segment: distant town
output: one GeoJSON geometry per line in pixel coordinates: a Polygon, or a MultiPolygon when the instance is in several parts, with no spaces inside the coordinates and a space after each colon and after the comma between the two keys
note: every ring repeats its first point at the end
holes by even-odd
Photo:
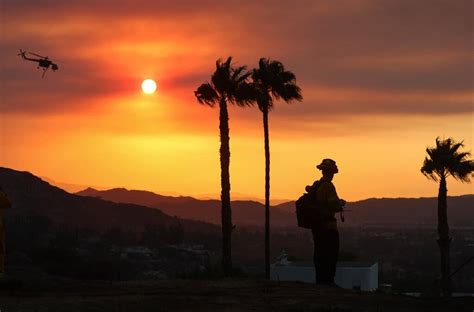
{"type": "MultiPolygon", "coordinates": [[[[151,196],[151,200],[159,199],[163,201],[160,205],[168,213],[173,208],[180,217],[173,217],[163,214],[160,210],[134,204],[113,203],[100,198],[71,194],[53,186],[29,173],[0,168],[0,182],[16,204],[8,212],[6,222],[7,236],[7,269],[14,274],[27,274],[41,281],[49,275],[93,279],[118,280],[158,280],[183,277],[199,279],[222,276],[219,259],[221,244],[218,225],[212,223],[213,214],[218,215],[218,201],[201,201],[186,197],[167,198],[156,194],[151,196]],[[191,220],[194,216],[212,218],[207,221],[191,220]],[[96,218],[82,218],[93,213],[96,218]],[[190,219],[181,218],[187,214],[190,219]]],[[[429,292],[438,279],[438,247],[436,243],[436,224],[430,221],[430,214],[434,212],[435,199],[399,199],[402,204],[396,213],[401,215],[408,209],[425,211],[416,217],[427,222],[363,222],[364,214],[375,209],[384,210],[379,204],[386,203],[391,210],[395,210],[397,199],[352,203],[352,212],[340,226],[342,240],[339,262],[378,263],[378,283],[383,289],[396,293],[414,292],[418,293],[429,292]],[[416,208],[417,202],[428,207],[424,209],[416,208]]],[[[233,250],[235,273],[242,277],[262,277],[264,272],[263,265],[263,227],[244,222],[262,213],[262,205],[255,202],[236,202],[236,219],[240,221],[234,230],[233,250]]],[[[285,251],[290,262],[312,261],[311,232],[295,226],[292,202],[275,207],[275,223],[280,224],[272,228],[272,264],[285,251]]],[[[472,207],[474,195],[450,197],[453,241],[451,251],[453,273],[474,254],[474,219],[464,219],[459,216],[472,207]]],[[[452,276],[457,292],[474,293],[474,263],[470,262],[452,276]]],[[[150,193],[146,191],[147,196],[138,197],[137,201],[147,197],[150,201],[150,193]]]]}

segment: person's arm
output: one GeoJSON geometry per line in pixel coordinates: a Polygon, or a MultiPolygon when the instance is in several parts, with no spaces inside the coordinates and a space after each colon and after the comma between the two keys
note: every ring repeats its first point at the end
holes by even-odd
{"type": "Polygon", "coordinates": [[[333,213],[339,212],[343,210],[343,207],[345,203],[345,201],[341,200],[338,196],[335,188],[333,184],[331,183],[326,183],[326,190],[327,202],[329,210],[333,213]]]}
{"type": "Polygon", "coordinates": [[[315,190],[317,182],[319,181],[317,180],[315,181],[314,181],[312,185],[306,185],[305,190],[305,191],[309,193],[310,192],[314,190],[315,190]]]}

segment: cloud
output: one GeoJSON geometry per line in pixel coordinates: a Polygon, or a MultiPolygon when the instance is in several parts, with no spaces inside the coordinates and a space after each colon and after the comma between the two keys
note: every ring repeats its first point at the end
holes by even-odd
{"type": "Polygon", "coordinates": [[[151,73],[157,76],[162,86],[178,97],[191,101],[196,87],[209,78],[217,58],[233,55],[240,64],[255,66],[259,57],[264,56],[280,60],[297,75],[297,81],[303,88],[305,99],[301,109],[288,111],[303,120],[312,114],[336,115],[341,114],[464,114],[470,111],[469,98],[472,94],[471,44],[472,32],[471,1],[391,1],[360,0],[342,1],[198,1],[143,1],[58,1],[8,0],[3,2],[4,40],[0,43],[2,112],[47,113],[86,105],[88,100],[103,96],[120,97],[133,91],[137,79],[151,73]],[[47,79],[41,80],[33,64],[22,63],[15,55],[20,46],[58,59],[61,71],[47,74],[47,79]]]}

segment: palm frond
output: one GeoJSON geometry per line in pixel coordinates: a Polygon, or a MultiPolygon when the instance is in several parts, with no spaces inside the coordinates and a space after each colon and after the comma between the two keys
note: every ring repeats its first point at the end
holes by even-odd
{"type": "Polygon", "coordinates": [[[267,58],[261,58],[258,63],[258,67],[253,70],[252,73],[253,84],[258,91],[257,102],[258,105],[261,110],[271,110],[273,107],[273,100],[278,100],[282,99],[288,103],[294,100],[301,101],[302,99],[301,91],[300,87],[296,85],[296,80],[295,76],[291,71],[287,71],[281,62],[267,58]]]}
{"type": "Polygon", "coordinates": [[[205,83],[198,87],[198,88],[194,93],[199,103],[208,105],[212,107],[213,106],[218,102],[219,97],[215,89],[208,83],[205,83]]]}
{"type": "Polygon", "coordinates": [[[301,101],[303,98],[301,92],[301,88],[295,84],[287,84],[285,87],[285,91],[282,95],[282,98],[287,102],[291,102],[295,100],[297,101],[301,101]]]}
{"type": "Polygon", "coordinates": [[[454,143],[450,146],[450,153],[453,154],[457,153],[457,150],[460,148],[464,147],[463,141],[456,143],[452,142],[454,143]]]}
{"type": "Polygon", "coordinates": [[[269,61],[269,59],[263,57],[259,59],[259,68],[262,69],[268,67],[269,61]]]}
{"type": "Polygon", "coordinates": [[[220,58],[216,62],[216,68],[215,72],[211,75],[211,82],[215,89],[217,93],[225,96],[229,88],[231,73],[231,65],[232,57],[228,57],[224,63],[220,58]]]}
{"type": "Polygon", "coordinates": [[[237,84],[241,83],[245,81],[249,78],[250,75],[251,77],[251,72],[246,72],[244,73],[239,76],[239,75],[232,78],[232,81],[237,84]]]}
{"type": "Polygon", "coordinates": [[[224,64],[223,64],[226,68],[230,68],[231,66],[232,60],[232,56],[229,56],[224,64]]]}
{"type": "Polygon", "coordinates": [[[249,77],[250,73],[246,73],[246,66],[240,66],[233,69],[232,72],[231,80],[234,81],[241,81],[245,80],[249,77]]]}
{"type": "Polygon", "coordinates": [[[437,173],[435,164],[433,160],[427,157],[425,157],[423,164],[421,168],[421,173],[426,177],[436,182],[439,180],[439,176],[437,173]]]}
{"type": "Polygon", "coordinates": [[[462,182],[470,182],[470,178],[474,170],[474,164],[472,160],[468,159],[472,153],[468,152],[462,152],[458,150],[463,147],[463,142],[455,142],[455,140],[451,138],[445,139],[441,139],[437,136],[436,141],[436,146],[426,148],[427,157],[425,159],[421,171],[426,177],[436,181],[441,177],[453,176],[451,177],[462,182]]]}
{"type": "Polygon", "coordinates": [[[459,152],[461,153],[456,153],[453,155],[454,159],[454,163],[460,162],[468,158],[472,154],[469,152],[459,152]]]}
{"type": "Polygon", "coordinates": [[[474,171],[474,162],[470,160],[468,160],[464,161],[458,162],[454,168],[450,168],[449,172],[450,172],[454,179],[459,180],[457,181],[465,182],[469,183],[474,171]]]}
{"type": "Polygon", "coordinates": [[[245,82],[240,82],[242,83],[238,83],[233,97],[232,96],[233,103],[239,106],[251,106],[255,103],[256,97],[256,93],[254,88],[252,84],[245,82]]]}
{"type": "Polygon", "coordinates": [[[290,82],[294,83],[294,82],[296,79],[295,74],[290,71],[284,71],[280,74],[280,78],[284,83],[288,83],[290,82]]]}

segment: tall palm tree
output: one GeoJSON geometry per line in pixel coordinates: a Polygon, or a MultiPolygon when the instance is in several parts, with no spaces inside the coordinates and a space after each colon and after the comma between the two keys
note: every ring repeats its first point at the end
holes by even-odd
{"type": "Polygon", "coordinates": [[[301,101],[302,99],[301,89],[296,84],[296,77],[292,72],[286,70],[281,62],[264,58],[259,59],[258,68],[255,68],[252,73],[253,85],[255,96],[255,100],[259,108],[263,114],[264,140],[265,158],[265,272],[267,280],[270,276],[270,154],[269,137],[268,114],[273,107],[274,101],[281,99],[287,103],[294,100],[301,101]]]}
{"type": "Polygon", "coordinates": [[[227,103],[234,104],[241,106],[250,105],[252,102],[252,94],[250,85],[247,81],[250,75],[245,66],[232,67],[232,58],[228,57],[226,61],[216,60],[216,71],[211,75],[211,82],[202,83],[194,93],[199,103],[211,106],[219,105],[220,152],[221,182],[221,203],[222,241],[222,262],[224,273],[230,275],[232,268],[231,243],[231,235],[233,230],[230,197],[230,178],[229,169],[230,159],[228,114],[227,103]]]}
{"type": "Polygon", "coordinates": [[[450,267],[449,254],[451,239],[449,235],[449,230],[447,212],[447,188],[446,181],[447,177],[451,176],[456,180],[463,182],[470,182],[470,177],[474,169],[474,162],[469,159],[470,153],[458,151],[464,146],[462,142],[456,142],[450,138],[442,140],[438,137],[436,140],[436,146],[425,149],[428,156],[426,156],[421,171],[427,178],[439,183],[438,204],[438,233],[439,237],[437,241],[440,249],[441,279],[441,290],[444,297],[451,297],[451,291],[450,267]]]}

